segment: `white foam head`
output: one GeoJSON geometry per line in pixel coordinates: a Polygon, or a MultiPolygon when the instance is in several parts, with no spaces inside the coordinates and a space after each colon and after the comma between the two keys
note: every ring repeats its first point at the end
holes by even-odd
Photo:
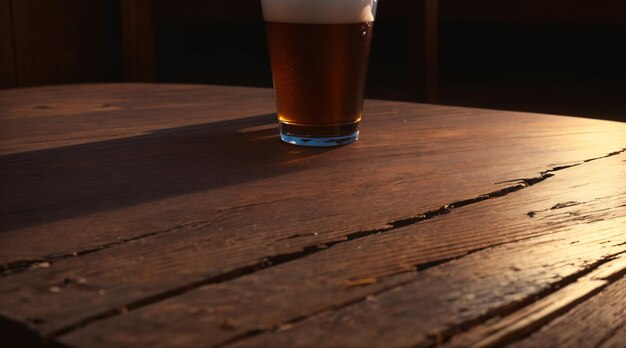
{"type": "Polygon", "coordinates": [[[313,24],[343,24],[369,22],[374,21],[376,10],[378,0],[261,0],[263,12],[264,20],[270,22],[313,24]]]}

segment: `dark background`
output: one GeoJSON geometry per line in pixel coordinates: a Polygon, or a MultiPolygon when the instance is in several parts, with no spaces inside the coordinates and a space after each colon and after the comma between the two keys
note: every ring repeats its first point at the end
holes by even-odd
{"type": "MultiPolygon", "coordinates": [[[[626,121],[626,0],[589,1],[573,0],[381,0],[376,25],[368,81],[367,96],[373,98],[435,102],[446,104],[582,116],[626,121]],[[415,23],[416,13],[409,10],[411,2],[430,1],[438,6],[435,19],[438,48],[435,52],[438,64],[426,66],[433,77],[438,72],[438,82],[426,81],[437,93],[429,97],[414,95],[408,72],[420,62],[411,51],[411,43],[422,35],[415,23]]],[[[20,87],[64,83],[136,81],[222,84],[271,87],[271,77],[260,10],[259,0],[0,0],[0,88],[20,87]]]]}

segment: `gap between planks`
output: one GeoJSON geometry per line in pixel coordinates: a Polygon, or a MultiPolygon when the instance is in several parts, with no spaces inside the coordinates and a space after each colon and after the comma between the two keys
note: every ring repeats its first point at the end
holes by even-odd
{"type": "Polygon", "coordinates": [[[499,317],[493,315],[489,318],[485,318],[482,324],[477,325],[456,336],[443,338],[444,342],[449,341],[443,346],[450,348],[471,347],[482,348],[504,346],[531,334],[558,317],[566,313],[573,308],[589,299],[613,283],[617,281],[626,274],[626,256],[624,252],[602,260],[591,266],[576,277],[570,280],[566,286],[560,285],[552,290],[548,289],[549,294],[542,296],[510,314],[504,316],[498,320],[488,321],[499,317]]]}
{"type": "MultiPolygon", "coordinates": [[[[626,274],[626,250],[606,257],[588,266],[584,269],[562,279],[548,288],[538,293],[523,299],[512,305],[497,308],[475,319],[457,324],[449,327],[444,331],[429,335],[432,343],[426,347],[435,347],[442,346],[448,348],[475,347],[483,348],[504,346],[518,339],[531,334],[559,316],[565,313],[577,305],[589,299],[618,280],[626,274]]],[[[273,331],[279,331],[284,327],[290,327],[321,315],[340,310],[353,305],[366,301],[372,296],[377,296],[390,291],[401,288],[416,280],[412,279],[388,287],[354,300],[314,313],[283,322],[268,329],[248,331],[210,348],[224,348],[253,337],[273,331]]],[[[459,259],[469,255],[468,254],[454,259],[459,259]]]]}
{"type": "MultiPolygon", "coordinates": [[[[564,278],[547,289],[504,309],[499,308],[478,318],[452,326],[445,331],[434,334],[430,337],[433,343],[430,347],[443,346],[450,348],[473,347],[489,347],[502,346],[523,335],[527,335],[537,330],[548,322],[599,292],[617,280],[626,273],[626,252],[621,252],[607,257],[592,264],[583,270],[564,278]],[[479,325],[499,317],[506,318],[489,325],[479,325]],[[454,334],[460,331],[466,332],[458,337],[454,334]]],[[[246,339],[266,333],[295,325],[324,314],[342,309],[366,301],[370,298],[402,287],[416,280],[411,279],[379,290],[370,294],[324,310],[277,324],[270,328],[248,331],[210,348],[224,348],[246,339]]],[[[460,259],[473,253],[508,243],[501,244],[483,248],[459,257],[449,259],[448,261],[460,259]]],[[[434,265],[432,267],[442,264],[442,262],[434,265]]],[[[524,240],[515,240],[519,242],[524,240]]]]}
{"type": "MultiPolygon", "coordinates": [[[[510,180],[518,183],[495,191],[472,198],[457,201],[444,205],[437,209],[425,212],[414,217],[390,222],[383,227],[375,230],[359,231],[347,234],[345,239],[324,244],[308,246],[299,251],[266,257],[260,262],[196,282],[188,284],[129,303],[120,309],[114,309],[97,314],[53,332],[45,338],[51,339],[67,334],[86,325],[159,302],[169,298],[177,296],[205,285],[221,283],[270,267],[300,259],[338,244],[386,232],[410,225],[442,215],[449,214],[452,210],[494,198],[502,197],[525,188],[539,183],[555,175],[554,172],[562,170],[600,159],[618,155],[626,151],[626,147],[603,156],[587,159],[571,165],[556,167],[540,172],[539,176],[530,178],[510,180]]],[[[115,247],[128,242],[184,228],[194,228],[205,227],[218,221],[205,221],[182,225],[166,230],[149,233],[129,239],[107,244],[99,247],[68,254],[53,256],[39,260],[14,262],[14,268],[10,269],[10,272],[24,271],[41,263],[49,263],[72,257],[83,255],[115,247]]],[[[493,247],[498,245],[491,245],[477,250],[473,250],[459,257],[436,260],[423,265],[418,265],[418,270],[424,270],[452,260],[464,257],[475,252],[493,247]]],[[[346,307],[360,301],[356,300],[341,306],[346,307]]],[[[287,238],[298,238],[302,235],[295,235],[287,238]]],[[[379,290],[380,294],[392,288],[379,290]]],[[[296,321],[306,320],[307,316],[296,321]]]]}
{"type": "MultiPolygon", "coordinates": [[[[410,218],[392,221],[384,224],[385,227],[372,230],[358,231],[347,234],[345,240],[325,244],[322,248],[329,247],[333,245],[399,228],[448,213],[453,209],[480,202],[488,199],[501,197],[541,182],[553,176],[555,172],[574,167],[597,160],[622,154],[626,151],[626,147],[620,150],[614,151],[602,156],[585,159],[569,165],[557,166],[540,172],[539,176],[534,177],[508,180],[497,182],[497,184],[510,182],[518,184],[472,198],[465,199],[442,205],[440,208],[422,213],[410,218]]],[[[210,221],[195,221],[163,230],[154,231],[130,238],[121,239],[117,241],[69,253],[54,254],[31,260],[19,260],[0,265],[0,276],[4,277],[33,268],[37,268],[41,263],[43,267],[48,267],[51,263],[112,248],[131,242],[184,229],[197,229],[207,227],[221,221],[218,219],[210,221]]],[[[320,249],[318,244],[304,247],[300,254],[305,256],[320,249]]],[[[228,210],[232,210],[274,202],[260,202],[217,211],[218,214],[228,210]]],[[[308,236],[306,234],[296,234],[283,239],[291,239],[308,236]]],[[[283,256],[288,258],[292,253],[272,256],[280,260],[283,256]]],[[[271,261],[268,256],[267,261],[271,261]]]]}

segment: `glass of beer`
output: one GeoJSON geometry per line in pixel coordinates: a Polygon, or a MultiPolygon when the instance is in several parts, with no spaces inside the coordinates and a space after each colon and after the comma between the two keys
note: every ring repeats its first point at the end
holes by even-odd
{"type": "Polygon", "coordinates": [[[273,77],[281,139],[288,143],[305,146],[325,147],[343,145],[356,141],[359,136],[359,127],[363,112],[364,89],[374,20],[378,0],[261,0],[273,77]]]}

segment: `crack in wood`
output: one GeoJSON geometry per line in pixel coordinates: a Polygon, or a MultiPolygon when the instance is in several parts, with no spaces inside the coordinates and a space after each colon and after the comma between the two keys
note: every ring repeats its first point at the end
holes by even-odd
{"type": "Polygon", "coordinates": [[[174,227],[164,230],[155,231],[136,236],[131,238],[127,238],[90,248],[79,250],[75,252],[51,255],[46,256],[38,259],[14,261],[0,266],[0,277],[4,277],[31,269],[39,268],[42,264],[48,267],[53,263],[61,260],[84,255],[108,249],[131,242],[154,236],[184,229],[194,228],[202,228],[210,226],[221,221],[222,220],[215,220],[211,221],[196,221],[174,227]]]}
{"type": "MultiPolygon", "coordinates": [[[[433,342],[427,347],[435,347],[449,342],[457,333],[469,330],[474,327],[493,319],[512,314],[518,310],[549,296],[557,292],[564,287],[591,275],[602,266],[614,260],[626,252],[624,251],[606,257],[588,266],[584,269],[576,273],[566,277],[542,291],[519,301],[491,311],[475,319],[452,326],[444,331],[433,334],[429,337],[433,342]]],[[[210,347],[213,348],[223,348],[241,341],[272,331],[279,331],[284,327],[290,327],[323,314],[339,310],[371,299],[377,296],[397,289],[412,283],[415,278],[382,288],[375,292],[340,304],[279,323],[267,328],[250,330],[221,343],[210,347]]],[[[461,256],[437,260],[416,266],[416,270],[423,271],[450,261],[457,260],[478,252],[505,244],[510,244],[511,242],[505,242],[495,245],[474,249],[461,256]]],[[[606,285],[591,294],[589,298],[606,287],[626,273],[626,268],[610,273],[605,277],[594,278],[590,280],[606,280],[606,285]]],[[[514,242],[519,242],[533,237],[529,237],[514,242]]]]}
{"type": "Polygon", "coordinates": [[[223,213],[236,210],[244,209],[250,207],[274,203],[276,202],[288,200],[288,198],[281,198],[283,199],[279,199],[267,201],[257,202],[233,207],[221,209],[217,210],[217,213],[223,213]]]}
{"type": "Polygon", "coordinates": [[[475,319],[453,326],[431,338],[430,347],[440,346],[450,342],[452,347],[460,346],[487,347],[504,346],[516,340],[526,337],[539,330],[553,320],[568,312],[576,306],[588,300],[598,293],[618,280],[626,274],[626,262],[624,257],[626,250],[606,257],[591,264],[581,271],[564,278],[543,291],[506,306],[495,309],[475,319]],[[565,302],[550,312],[538,305],[556,296],[566,297],[565,302]],[[523,318],[512,318],[515,314],[525,310],[535,316],[535,320],[518,320],[523,318]],[[483,338],[477,342],[467,342],[464,336],[471,336],[471,329],[481,332],[473,335],[483,338]],[[559,296],[570,287],[581,287],[573,290],[574,296],[559,296]],[[535,310],[532,306],[540,307],[535,310]],[[458,342],[451,342],[454,338],[458,342]]]}
{"type": "Polygon", "coordinates": [[[613,156],[618,155],[626,151],[626,148],[623,148],[623,149],[615,151],[603,156],[598,157],[585,160],[583,161],[585,162],[589,162],[604,158],[610,157],[613,156]]]}
{"type": "Polygon", "coordinates": [[[543,209],[544,210],[539,210],[529,211],[526,215],[530,217],[534,217],[538,214],[537,213],[550,211],[551,210],[555,210],[562,209],[570,207],[585,204],[589,202],[566,201],[568,202],[566,202],[558,203],[549,208],[543,209]]]}
{"type": "Polygon", "coordinates": [[[541,172],[542,176],[544,174],[551,173],[562,170],[581,165],[585,163],[591,162],[597,160],[614,156],[618,155],[626,151],[626,148],[623,148],[623,149],[612,152],[609,153],[603,156],[596,157],[589,159],[584,160],[579,162],[568,165],[564,165],[553,167],[552,169],[546,170],[541,172]]]}
{"type": "MultiPolygon", "coordinates": [[[[210,348],[222,348],[235,343],[239,341],[272,331],[279,331],[286,327],[290,327],[296,324],[307,320],[319,315],[330,312],[335,311],[366,301],[370,300],[374,297],[399,288],[412,283],[416,279],[410,279],[405,281],[396,283],[387,287],[383,287],[376,291],[368,294],[364,296],[358,297],[340,304],[335,305],[328,308],[324,308],[309,314],[290,319],[290,320],[275,324],[268,328],[250,330],[243,333],[221,343],[216,345],[210,346],[210,348]]],[[[378,280],[395,276],[402,273],[413,272],[421,272],[448,262],[466,257],[472,254],[491,248],[514,242],[518,242],[534,238],[528,237],[508,242],[504,242],[470,250],[462,255],[435,260],[415,265],[413,271],[405,271],[389,274],[382,277],[378,277],[378,280]]]]}
{"type": "MultiPolygon", "coordinates": [[[[575,164],[563,166],[559,166],[540,172],[540,176],[532,178],[515,179],[498,182],[498,183],[519,182],[518,184],[484,195],[443,205],[439,209],[418,215],[415,217],[394,221],[387,224],[389,228],[383,228],[370,231],[356,232],[352,234],[356,236],[362,234],[375,234],[412,224],[435,216],[449,213],[451,209],[456,208],[475,203],[492,198],[500,197],[540,182],[554,175],[552,172],[569,168],[600,159],[618,155],[626,151],[626,147],[620,150],[612,152],[606,155],[584,160],[575,164]]],[[[73,257],[104,250],[130,242],[181,229],[186,228],[195,224],[200,224],[203,222],[193,222],[164,230],[150,232],[137,236],[70,253],[48,255],[37,259],[15,261],[0,265],[0,278],[30,269],[38,264],[47,262],[50,263],[73,257]]],[[[218,213],[239,209],[252,206],[272,203],[276,201],[267,201],[219,210],[218,213]]],[[[279,240],[279,241],[303,237],[317,235],[314,233],[308,233],[306,234],[296,234],[279,240]]],[[[198,228],[208,227],[211,223],[205,226],[201,225],[198,228]]],[[[529,216],[534,215],[533,212],[529,212],[529,216]]]]}
{"type": "MultiPolygon", "coordinates": [[[[45,338],[49,340],[69,333],[84,326],[153,304],[185,293],[203,286],[225,282],[274,266],[300,259],[338,244],[391,231],[442,215],[449,214],[452,210],[491,199],[501,197],[539,183],[555,175],[550,172],[564,169],[552,169],[542,172],[536,177],[512,180],[520,183],[505,188],[475,197],[445,204],[439,208],[408,218],[389,222],[385,227],[372,230],[357,231],[346,235],[344,239],[304,247],[298,251],[269,256],[265,257],[250,265],[234,269],[212,277],[167,290],[126,304],[118,308],[99,313],[50,333],[45,338]]],[[[110,248],[126,243],[198,224],[198,221],[169,229],[150,233],[114,242],[98,247],[70,254],[65,254],[37,260],[19,261],[4,266],[5,270],[11,272],[28,269],[34,264],[44,262],[54,262],[62,259],[94,252],[110,248]]],[[[474,252],[494,247],[494,245],[489,245],[458,257],[444,259],[417,266],[420,271],[431,268],[452,260],[464,257],[474,252]]],[[[587,162],[620,154],[626,151],[625,148],[603,156],[583,161],[587,162]]],[[[205,227],[218,222],[219,221],[199,222],[205,227]]],[[[341,306],[346,307],[364,300],[358,299],[341,306]]],[[[583,274],[577,273],[578,277],[590,272],[601,265],[601,263],[583,274]]],[[[297,238],[302,236],[295,235],[287,238],[297,238]]],[[[378,294],[391,289],[382,289],[378,294]]],[[[301,320],[305,320],[311,316],[307,315],[301,320]]],[[[401,285],[396,284],[391,288],[396,288],[401,285]]]]}
{"type": "MultiPolygon", "coordinates": [[[[542,174],[541,176],[532,178],[518,179],[514,181],[520,181],[520,183],[495,191],[475,197],[445,204],[436,209],[425,212],[412,217],[388,222],[384,225],[386,227],[370,230],[358,231],[346,235],[344,240],[327,243],[329,246],[368,236],[387,232],[392,230],[410,225],[442,215],[450,213],[454,209],[473,204],[489,199],[501,197],[506,195],[536,184],[554,176],[554,174],[542,174]]],[[[295,234],[279,240],[279,241],[317,235],[316,233],[309,233],[305,234],[295,234]]]]}
{"type": "MultiPolygon", "coordinates": [[[[310,255],[342,243],[390,231],[449,213],[454,209],[486,200],[504,196],[508,194],[539,183],[549,178],[555,174],[545,174],[534,178],[522,179],[521,183],[469,199],[457,201],[444,205],[437,209],[420,214],[415,217],[393,221],[386,228],[372,230],[358,231],[346,235],[344,239],[304,247],[298,251],[270,256],[264,258],[253,264],[235,269],[206,279],[175,288],[129,303],[124,306],[94,315],[55,331],[49,334],[46,338],[50,339],[67,334],[77,329],[98,321],[141,308],[187,292],[203,286],[225,282],[253,273],[266,268],[293,261],[310,255]]],[[[431,267],[441,264],[450,260],[443,260],[439,262],[433,262],[431,267]]],[[[427,266],[422,265],[422,271],[427,266]]],[[[490,248],[489,246],[480,249],[490,248]]]]}
{"type": "MultiPolygon", "coordinates": [[[[376,291],[371,293],[366,296],[359,297],[331,307],[323,309],[279,323],[267,328],[249,330],[239,335],[233,337],[216,345],[208,346],[211,348],[222,348],[233,344],[242,340],[254,337],[272,331],[280,331],[299,323],[320,315],[345,308],[357,304],[384,293],[408,284],[414,280],[407,281],[394,284],[387,287],[383,287],[376,291]]],[[[430,266],[433,267],[445,262],[445,261],[430,266]]]]}

